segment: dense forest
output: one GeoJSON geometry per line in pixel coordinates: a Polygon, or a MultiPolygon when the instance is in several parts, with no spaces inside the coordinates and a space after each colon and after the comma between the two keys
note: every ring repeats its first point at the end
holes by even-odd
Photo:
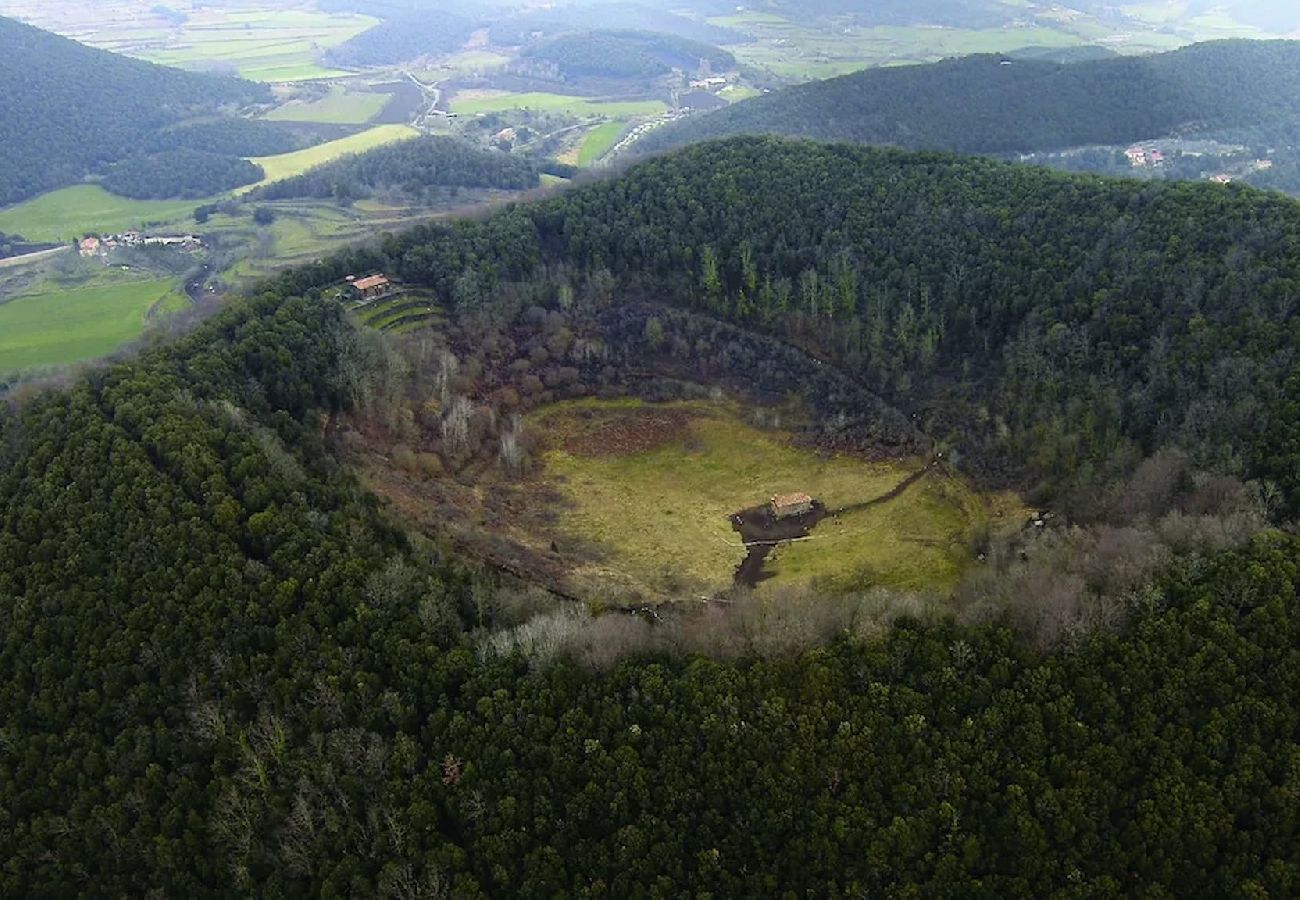
{"type": "Polygon", "coordinates": [[[836,360],[982,471],[1022,481],[1043,478],[1060,488],[1072,475],[1087,480],[1170,443],[1183,446],[1212,468],[1277,483],[1291,499],[1298,488],[1290,410],[1298,402],[1296,289],[1300,264],[1290,248],[1300,237],[1300,212],[1289,199],[1231,186],[1135,182],[1066,175],[986,161],[757,139],[700,145],[635,168],[620,179],[501,215],[485,226],[431,226],[408,237],[397,271],[454,299],[462,271],[488,263],[494,278],[525,277],[537,263],[561,260],[608,269],[632,295],[667,299],[781,335],[836,360]]]}
{"type": "MultiPolygon", "coordinates": [[[[385,270],[422,282],[487,329],[510,297],[530,296],[559,311],[579,300],[609,307],[654,297],[820,349],[850,376],[879,384],[941,436],[965,415],[967,440],[1029,468],[1113,457],[1120,444],[1182,443],[1229,469],[1295,471],[1295,248],[1300,214],[1293,202],[1245,190],[1101,181],[947,157],[749,139],[698,147],[542,203],[422,230],[282,275],[181,338],[0,407],[0,850],[0,894],[17,895],[519,897],[826,896],[1290,896],[1300,890],[1300,542],[1269,531],[1235,551],[1191,558],[1129,598],[1127,622],[1041,651],[1023,642],[1009,620],[969,626],[946,617],[904,618],[883,633],[836,627],[815,650],[773,631],[763,612],[713,610],[698,625],[738,620],[732,643],[705,656],[652,638],[673,628],[622,615],[596,620],[596,657],[525,652],[531,626],[523,596],[398,531],[331,452],[330,423],[374,404],[398,359],[321,293],[351,272],[385,270]],[[627,658],[612,649],[636,634],[642,650],[627,658]]],[[[1280,478],[1288,502],[1300,486],[1280,478]]]]}
{"type": "Polygon", "coordinates": [[[577,32],[542,40],[524,48],[519,59],[532,70],[539,66],[549,66],[554,75],[563,78],[579,78],[589,76],[623,78],[645,78],[666,74],[676,67],[692,74],[704,64],[722,72],[734,68],[737,62],[731,54],[710,45],[670,35],[633,31],[609,31],[605,32],[577,32]]]}
{"type": "Polygon", "coordinates": [[[415,60],[423,56],[450,53],[463,47],[477,27],[477,20],[443,11],[421,10],[398,15],[381,22],[372,28],[329,50],[325,57],[332,65],[351,66],[383,66],[415,60]]]}
{"type": "Polygon", "coordinates": [[[444,199],[448,188],[485,188],[519,190],[539,186],[539,169],[526,159],[499,152],[482,150],[464,141],[448,137],[426,136],[393,144],[314,168],[302,175],[272,183],[257,190],[255,197],[267,200],[310,197],[352,200],[388,193],[399,195],[407,202],[431,202],[444,199]]]}
{"type": "Polygon", "coordinates": [[[183,72],[97,50],[0,16],[0,93],[6,98],[0,117],[0,154],[6,162],[0,174],[0,204],[7,204],[74,182],[108,164],[135,153],[159,131],[187,116],[270,99],[269,88],[237,79],[183,72]]]}
{"type": "Polygon", "coordinates": [[[187,124],[155,133],[149,137],[143,149],[149,152],[184,150],[243,157],[272,156],[291,152],[319,142],[318,137],[310,133],[311,126],[244,118],[225,118],[216,121],[187,124]]]}
{"type": "Polygon", "coordinates": [[[175,150],[130,157],[112,164],[106,170],[101,183],[114,194],[137,199],[196,199],[208,197],[239,187],[255,183],[264,177],[261,167],[243,158],[193,150],[175,150]]]}
{"type": "Polygon", "coordinates": [[[1289,129],[1296,123],[1293,99],[1300,87],[1300,44],[1283,41],[1219,41],[1146,57],[1120,57],[1062,63],[988,55],[958,58],[927,65],[873,69],[835,79],[791,87],[653,132],[638,148],[650,151],[719,136],[762,133],[973,153],[1025,152],[1094,144],[1119,144],[1171,134],[1212,134],[1238,128],[1289,129]]]}

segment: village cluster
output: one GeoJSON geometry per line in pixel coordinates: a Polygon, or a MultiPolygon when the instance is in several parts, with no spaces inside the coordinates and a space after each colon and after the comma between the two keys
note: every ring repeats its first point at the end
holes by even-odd
{"type": "MultiPolygon", "coordinates": [[[[1161,150],[1153,147],[1131,146],[1123,152],[1134,169],[1148,168],[1155,169],[1163,167],[1166,162],[1166,154],[1161,150]]],[[[1269,159],[1255,159],[1246,166],[1245,171],[1250,172],[1266,171],[1273,168],[1273,161],[1269,159]]],[[[1234,176],[1226,171],[1209,176],[1210,181],[1221,184],[1227,184],[1233,182],[1234,176]]],[[[1191,156],[1200,156],[1200,153],[1190,153],[1191,156]]]]}
{"type": "Polygon", "coordinates": [[[97,257],[106,258],[110,252],[119,248],[164,247],[175,247],[187,252],[193,252],[203,248],[203,239],[196,235],[149,235],[134,231],[128,231],[107,236],[87,236],[78,241],[78,249],[81,256],[87,258],[97,257]]]}

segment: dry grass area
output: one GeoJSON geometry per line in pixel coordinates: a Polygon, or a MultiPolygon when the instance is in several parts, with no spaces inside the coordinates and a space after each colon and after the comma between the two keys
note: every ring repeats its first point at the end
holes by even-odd
{"type": "MultiPolygon", "coordinates": [[[[537,485],[568,501],[556,527],[562,534],[601,551],[573,568],[581,593],[614,594],[629,600],[711,596],[726,590],[745,552],[727,517],[778,492],[807,491],[834,511],[885,495],[925,464],[919,459],[877,462],[849,455],[828,456],[796,444],[788,432],[752,426],[742,408],[726,402],[691,402],[652,407],[634,401],[585,400],[553,406],[530,417],[529,426],[549,437],[537,485]]],[[[839,591],[881,584],[916,590],[947,591],[954,586],[969,561],[971,535],[990,520],[992,499],[981,496],[962,480],[937,469],[893,500],[828,519],[805,541],[782,546],[768,565],[774,574],[759,591],[814,583],[839,591]]]]}

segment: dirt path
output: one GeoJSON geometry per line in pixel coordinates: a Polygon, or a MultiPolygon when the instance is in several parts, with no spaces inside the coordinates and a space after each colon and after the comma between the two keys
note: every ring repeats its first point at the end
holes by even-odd
{"type": "Polygon", "coordinates": [[[10,268],[32,263],[51,258],[72,249],[70,246],[61,246],[53,248],[4,259],[0,259],[0,268],[10,268]]]}
{"type": "Polygon", "coordinates": [[[765,570],[765,562],[775,548],[782,544],[811,538],[811,533],[816,526],[827,518],[862,511],[895,500],[942,463],[938,459],[932,459],[889,491],[872,499],[829,511],[820,501],[815,501],[811,511],[802,515],[777,520],[765,505],[741,511],[730,517],[733,529],[740,535],[749,552],[734,573],[734,586],[753,588],[774,574],[765,570]]]}

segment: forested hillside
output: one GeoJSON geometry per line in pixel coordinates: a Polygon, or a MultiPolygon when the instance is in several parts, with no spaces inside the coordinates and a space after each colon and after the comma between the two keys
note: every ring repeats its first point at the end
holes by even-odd
{"type": "MultiPolygon", "coordinates": [[[[187,336],[0,410],[0,846],[3,895],[514,897],[827,896],[1292,896],[1300,887],[1300,543],[1268,532],[1236,552],[1186,559],[1175,574],[1129,597],[1124,631],[1098,630],[1048,651],[1031,650],[1002,620],[976,627],[944,619],[906,619],[881,634],[850,628],[818,650],[765,630],[761,605],[714,660],[654,639],[673,628],[622,615],[598,620],[602,659],[634,634],[647,650],[606,670],[580,659],[520,655],[523,627],[487,643],[482,634],[515,626],[522,599],[400,534],[331,454],[330,423],[381,402],[399,361],[321,292],[352,272],[384,270],[426,284],[490,338],[494,321],[590,304],[672,301],[816,348],[853,377],[882,386],[926,425],[1012,467],[1133,463],[1143,447],[1182,442],[1225,470],[1294,472],[1294,393],[1297,206],[1281,198],[1233,189],[1106,182],[947,157],[744,139],[692,149],[537,205],[516,207],[481,221],[437,225],[276,278],[187,336]]],[[[1190,507],[1170,527],[1195,528],[1190,507]]]]}
{"type": "Polygon", "coordinates": [[[132,156],[108,166],[101,182],[106,189],[117,195],[138,199],[160,199],[169,198],[192,199],[205,198],[261,180],[265,173],[259,166],[243,158],[199,151],[182,149],[132,156]]]}
{"type": "Polygon", "coordinates": [[[1060,483],[1071,474],[1091,478],[1169,443],[1184,446],[1216,469],[1275,481],[1296,497],[1292,409],[1300,399],[1300,321],[1294,308],[1300,260],[1290,249],[1300,237],[1300,211],[1291,200],[1236,187],[1171,183],[1160,187],[1019,168],[988,161],[760,139],[742,139],[698,146],[635,168],[622,178],[496,217],[490,226],[433,227],[410,237],[399,272],[453,297],[460,272],[491,258],[496,277],[523,277],[537,261],[606,266],[632,293],[688,305],[809,345],[845,366],[979,468],[1022,479],[1034,474],[1060,483]],[[485,250],[482,229],[501,235],[485,250]]]}
{"type": "Polygon", "coordinates": [[[460,49],[467,41],[478,24],[473,18],[439,10],[421,9],[415,11],[399,13],[327,52],[326,58],[334,65],[351,66],[381,66],[411,61],[423,56],[450,53],[460,49]]]}
{"type": "Polygon", "coordinates": [[[721,71],[736,67],[736,60],[731,54],[710,45],[670,35],[635,31],[611,31],[607,32],[576,32],[537,42],[522,50],[521,60],[534,67],[540,64],[552,67],[555,74],[567,78],[589,76],[635,78],[663,75],[675,68],[694,73],[703,63],[721,71]]]}
{"type": "Polygon", "coordinates": [[[7,18],[0,18],[0,94],[5,98],[0,114],[0,156],[6,161],[0,173],[0,205],[11,203],[47,190],[78,181],[87,174],[137,151],[156,132],[190,114],[205,113],[269,98],[268,88],[236,79],[183,72],[97,50],[7,18]]]}
{"type": "Polygon", "coordinates": [[[528,189],[539,185],[538,169],[525,159],[499,152],[486,151],[454,138],[427,136],[390,145],[315,168],[300,176],[279,181],[258,189],[256,197],[267,200],[308,197],[354,200],[389,192],[399,195],[407,202],[429,202],[442,197],[448,188],[528,189]]]}
{"type": "Polygon", "coordinates": [[[1165,54],[1061,63],[988,55],[946,60],[935,64],[875,69],[827,81],[795,86],[653,132],[638,148],[648,151],[726,135],[769,133],[811,138],[976,153],[1024,152],[1093,144],[1117,144],[1171,134],[1210,134],[1243,127],[1275,132],[1293,130],[1299,118],[1293,99],[1300,88],[1300,42],[1221,41],[1199,44],[1165,54]]]}

